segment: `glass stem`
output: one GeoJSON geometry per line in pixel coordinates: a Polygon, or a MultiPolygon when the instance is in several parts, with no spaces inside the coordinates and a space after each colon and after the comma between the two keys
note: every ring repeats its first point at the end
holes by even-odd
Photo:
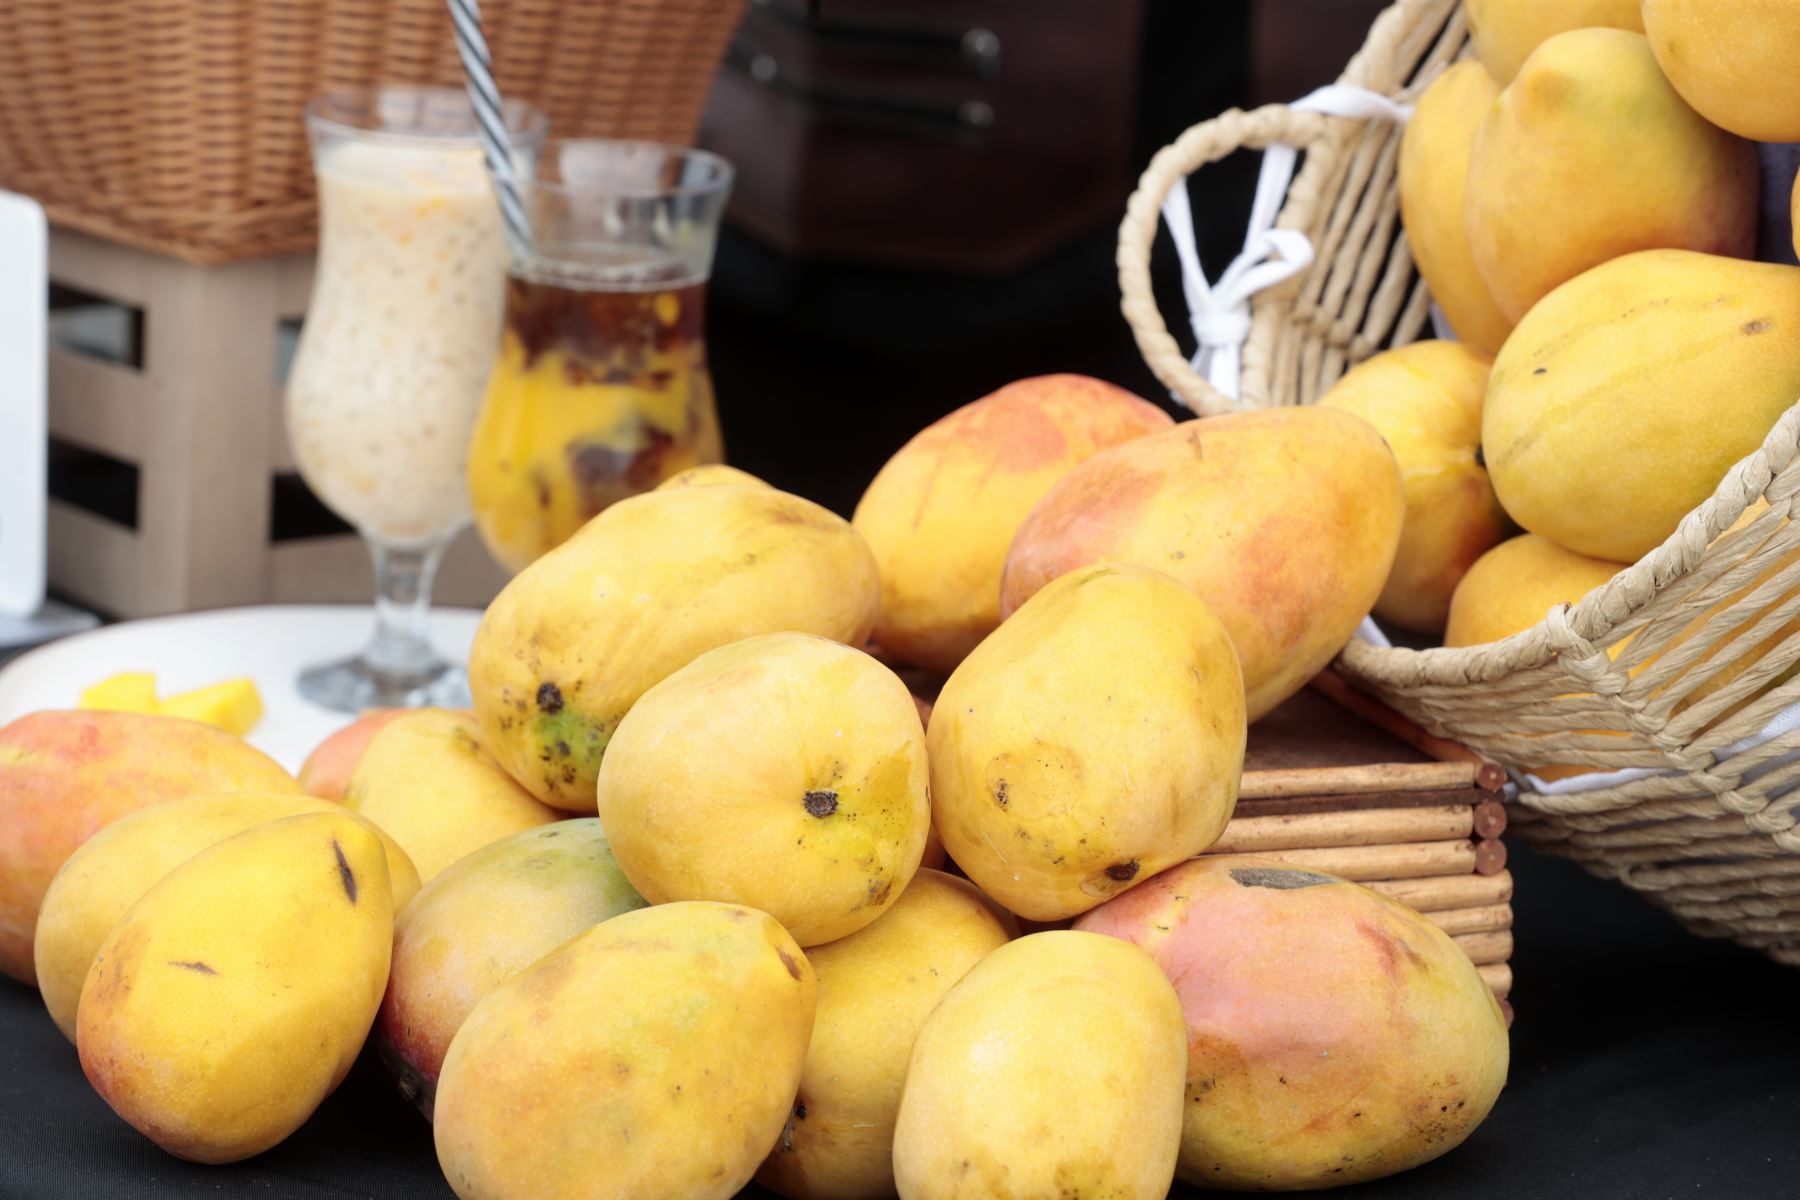
{"type": "Polygon", "coordinates": [[[447,544],[441,540],[422,546],[394,546],[368,539],[376,585],[374,635],[363,657],[368,665],[381,674],[400,677],[428,675],[441,666],[430,643],[428,622],[433,582],[447,544]]]}

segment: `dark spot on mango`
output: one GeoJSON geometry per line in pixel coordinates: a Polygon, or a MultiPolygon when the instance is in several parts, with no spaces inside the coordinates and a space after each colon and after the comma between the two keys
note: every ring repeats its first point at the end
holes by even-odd
{"type": "Polygon", "coordinates": [[[831,816],[838,808],[838,793],[828,789],[806,791],[803,797],[803,805],[808,814],[821,819],[831,816]]]}
{"type": "Polygon", "coordinates": [[[1755,335],[1767,331],[1771,326],[1771,321],[1759,318],[1746,323],[1740,328],[1745,335],[1755,335]]]}
{"type": "Polygon", "coordinates": [[[804,1120],[807,1118],[807,1110],[804,1102],[797,1102],[793,1111],[795,1119],[804,1120]]]}
{"type": "Polygon", "coordinates": [[[545,682],[539,686],[536,695],[536,702],[539,710],[547,714],[554,715],[562,710],[564,701],[560,690],[555,683],[545,682]]]}
{"type": "Polygon", "coordinates": [[[1477,466],[1485,469],[1485,455],[1482,447],[1478,444],[1475,449],[1474,454],[1474,460],[1477,466]]]}
{"type": "Polygon", "coordinates": [[[1000,808],[1004,810],[1008,807],[1008,785],[1006,780],[1002,779],[997,781],[992,790],[993,797],[1000,808]]]}
{"type": "Polygon", "coordinates": [[[1533,370],[1532,374],[1535,376],[1541,376],[1547,373],[1547,367],[1539,366],[1533,370]]]}
{"type": "Polygon", "coordinates": [[[559,756],[565,758],[569,756],[570,752],[570,747],[566,741],[558,740],[554,746],[555,753],[559,756]]]}
{"type": "Polygon", "coordinates": [[[1123,863],[1116,863],[1104,869],[1107,877],[1117,882],[1127,882],[1133,879],[1139,871],[1141,865],[1134,859],[1123,863]]]}
{"type": "Polygon", "coordinates": [[[1332,877],[1314,872],[1295,869],[1247,867],[1230,869],[1229,874],[1239,886],[1268,888],[1278,890],[1293,890],[1336,882],[1332,877]]]}
{"type": "Polygon", "coordinates": [[[169,965],[179,968],[210,976],[216,976],[219,972],[205,962],[197,961],[171,961],[169,965]]]}
{"type": "MultiPolygon", "coordinates": [[[[777,946],[776,951],[778,956],[791,977],[797,981],[802,978],[798,963],[784,948],[777,946]]],[[[800,1115],[804,1115],[803,1111],[800,1115]]]]}
{"type": "Polygon", "coordinates": [[[357,901],[357,881],[338,842],[333,838],[332,846],[336,860],[341,884],[350,902],[354,906],[357,901]]]}

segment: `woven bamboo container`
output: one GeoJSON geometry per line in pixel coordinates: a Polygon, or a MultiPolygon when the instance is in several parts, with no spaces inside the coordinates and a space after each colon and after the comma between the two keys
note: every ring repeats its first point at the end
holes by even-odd
{"type": "MultiPolygon", "coordinates": [[[[1732,938],[1800,966],[1800,730],[1774,718],[1800,699],[1800,639],[1786,625],[1800,614],[1800,522],[1790,522],[1800,481],[1800,410],[1797,405],[1660,547],[1573,606],[1558,607],[1534,628],[1494,644],[1460,649],[1389,649],[1352,641],[1336,664],[1345,679],[1426,728],[1506,765],[1521,782],[1512,826],[1519,836],[1648,894],[1699,933],[1732,938]],[[1581,790],[1541,792],[1522,777],[1530,769],[1559,766],[1604,773],[1581,790]],[[1732,529],[1758,498],[1769,507],[1732,529]]],[[[1315,402],[1347,368],[1381,349],[1428,336],[1429,295],[1412,262],[1399,218],[1396,172],[1401,126],[1383,119],[1349,120],[1272,104],[1251,112],[1231,111],[1193,128],[1155,157],[1130,202],[1118,245],[1123,308],[1150,366],[1181,400],[1203,416],[1238,408],[1315,402]],[[1305,158],[1286,191],[1275,227],[1305,234],[1317,254],[1305,272],[1253,299],[1237,400],[1226,398],[1197,375],[1171,337],[1150,293],[1147,261],[1163,199],[1188,174],[1239,149],[1296,146],[1305,158]]],[[[1457,0],[1401,0],[1384,12],[1340,80],[1402,102],[1411,102],[1446,65],[1467,53],[1467,22],[1457,0]]]]}
{"type": "MultiPolygon", "coordinates": [[[[316,237],[312,173],[301,113],[307,99],[328,89],[381,83],[460,85],[461,77],[444,0],[23,0],[10,6],[0,48],[0,186],[38,198],[55,224],[198,263],[218,263],[310,249],[316,237]]],[[[482,11],[502,89],[545,110],[557,136],[629,137],[684,143],[692,141],[704,100],[745,0],[487,0],[482,11]]]]}

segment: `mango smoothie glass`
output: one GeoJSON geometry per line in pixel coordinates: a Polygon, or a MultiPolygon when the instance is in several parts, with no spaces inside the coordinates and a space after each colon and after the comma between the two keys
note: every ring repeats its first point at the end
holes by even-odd
{"type": "Polygon", "coordinates": [[[604,508],[692,465],[722,461],[722,443],[704,341],[704,291],[733,171],[724,160],[707,152],[641,142],[573,140],[550,145],[525,189],[534,242],[528,254],[516,256],[508,273],[501,345],[468,449],[469,490],[478,529],[494,557],[515,572],[558,545],[604,508]]]}
{"type": "MultiPolygon", "coordinates": [[[[432,584],[443,550],[470,519],[464,456],[499,338],[508,256],[498,205],[486,173],[472,108],[461,90],[380,86],[327,93],[306,107],[319,196],[320,242],[312,294],[286,390],[286,425],[302,477],[325,504],[360,532],[371,550],[376,586],[374,635],[361,655],[303,671],[299,691],[313,702],[338,711],[468,702],[463,671],[435,655],[426,632],[432,584]]],[[[543,115],[525,104],[508,104],[505,116],[520,172],[525,173],[546,129],[543,115]]]]}

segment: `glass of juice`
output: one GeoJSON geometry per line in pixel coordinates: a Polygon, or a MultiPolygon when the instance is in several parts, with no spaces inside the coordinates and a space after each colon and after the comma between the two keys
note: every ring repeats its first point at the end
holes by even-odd
{"type": "Polygon", "coordinates": [[[515,572],[560,544],[598,512],[690,466],[722,461],[722,444],[704,340],[704,297],[733,169],[717,155],[680,147],[628,141],[571,140],[547,146],[525,191],[533,246],[514,257],[507,275],[501,345],[468,449],[469,488],[479,532],[496,559],[515,572]]]}
{"type": "MultiPolygon", "coordinates": [[[[465,454],[499,341],[509,257],[498,206],[486,174],[473,111],[462,90],[379,86],[327,93],[306,107],[319,198],[320,238],[313,289],[286,391],[287,428],[301,475],[324,503],[361,533],[371,551],[376,585],[374,636],[360,655],[306,669],[299,690],[313,702],[339,711],[468,702],[465,674],[433,651],[426,628],[433,579],[444,548],[470,520],[465,454]]],[[[505,115],[519,171],[526,173],[545,134],[545,118],[527,105],[509,104],[505,115]]]]}

